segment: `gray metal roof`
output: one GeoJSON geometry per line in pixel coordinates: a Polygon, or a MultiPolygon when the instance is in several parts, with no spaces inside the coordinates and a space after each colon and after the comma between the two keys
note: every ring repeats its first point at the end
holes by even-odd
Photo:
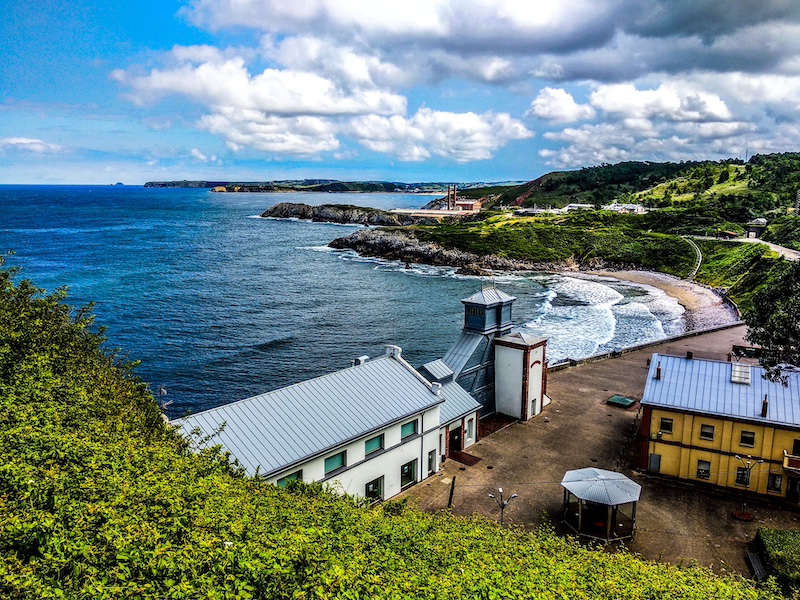
{"type": "Polygon", "coordinates": [[[454,344],[450,347],[441,360],[451,369],[456,377],[460,374],[466,364],[484,338],[482,334],[465,331],[462,330],[461,334],[454,344]]]}
{"type": "Polygon", "coordinates": [[[434,378],[434,381],[442,381],[453,378],[454,374],[453,370],[441,359],[437,359],[423,365],[423,369],[434,378]]]}
{"type": "Polygon", "coordinates": [[[465,390],[457,383],[451,382],[442,385],[441,394],[445,401],[440,408],[440,424],[443,426],[474,412],[481,409],[481,404],[474,399],[472,395],[465,390]]]}
{"type": "Polygon", "coordinates": [[[620,473],[591,467],[566,472],[560,484],[580,499],[605,505],[614,506],[639,501],[641,486],[620,473]]]}
{"type": "Polygon", "coordinates": [[[653,354],[641,404],[768,424],[800,427],[800,381],[797,375],[790,375],[787,386],[763,379],[763,367],[751,365],[750,383],[735,383],[731,381],[733,375],[740,380],[746,380],[740,373],[735,373],[736,363],[705,360],[653,354]],[[767,417],[761,417],[762,402],[766,394],[768,399],[767,417]],[[659,362],[661,366],[661,380],[655,378],[659,362]]]}
{"type": "Polygon", "coordinates": [[[494,287],[482,289],[471,296],[462,300],[463,303],[480,304],[487,306],[490,306],[503,303],[513,302],[516,298],[494,287]]]}
{"type": "Polygon", "coordinates": [[[462,399],[454,390],[438,396],[432,392],[428,383],[403,358],[386,356],[368,361],[362,364],[253,397],[172,421],[187,434],[197,426],[203,435],[215,434],[224,422],[227,426],[205,445],[219,444],[241,463],[252,476],[258,466],[262,475],[270,475],[444,402],[445,398],[462,399]]]}
{"type": "Polygon", "coordinates": [[[523,343],[527,345],[534,345],[547,340],[549,338],[537,336],[519,330],[509,334],[495,339],[516,343],[523,343]]]}

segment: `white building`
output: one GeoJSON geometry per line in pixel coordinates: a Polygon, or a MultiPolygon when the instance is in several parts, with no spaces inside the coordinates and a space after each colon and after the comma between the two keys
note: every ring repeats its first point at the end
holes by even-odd
{"type": "Polygon", "coordinates": [[[546,339],[512,332],[511,309],[515,298],[490,286],[464,300],[464,329],[443,358],[426,363],[418,370],[404,360],[399,346],[387,346],[385,355],[377,358],[359,357],[351,367],[270,392],[171,421],[188,436],[195,430],[198,448],[220,445],[250,476],[259,475],[282,487],[292,480],[328,483],[343,493],[383,500],[437,472],[442,461],[457,456],[479,440],[480,419],[498,413],[524,421],[536,416],[549,401],[546,395],[546,339]]]}
{"type": "Polygon", "coordinates": [[[399,346],[387,346],[386,355],[370,360],[360,360],[352,367],[280,389],[172,421],[187,434],[196,429],[204,436],[214,435],[204,446],[218,444],[242,465],[249,475],[259,475],[280,486],[296,478],[306,482],[326,482],[343,493],[383,500],[438,471],[441,459],[447,454],[446,443],[449,427],[459,426],[464,433],[463,448],[476,442],[479,404],[455,382],[430,382],[402,358],[399,346]]]}

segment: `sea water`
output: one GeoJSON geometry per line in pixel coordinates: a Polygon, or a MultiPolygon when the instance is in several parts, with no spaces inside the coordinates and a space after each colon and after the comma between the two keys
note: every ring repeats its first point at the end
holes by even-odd
{"type": "Polygon", "coordinates": [[[6,265],[23,267],[22,276],[49,292],[66,285],[69,303],[77,306],[93,302],[98,325],[105,326],[109,348],[119,348],[139,364],[136,372],[155,389],[164,386],[171,416],[198,411],[277,388],[348,366],[354,357],[382,355],[384,344],[401,345],[405,357],[415,366],[442,356],[457,336],[463,323],[463,299],[491,282],[517,298],[512,312],[515,323],[529,333],[548,337],[548,361],[577,358],[663,338],[684,331],[683,307],[656,288],[608,279],[535,273],[499,275],[492,280],[457,275],[455,269],[398,263],[329,249],[327,243],[354,230],[353,226],[259,218],[262,212],[278,202],[335,203],[383,208],[423,206],[431,197],[409,194],[213,193],[205,189],[166,189],[123,186],[0,186],[0,251],[14,251],[6,265]]]}

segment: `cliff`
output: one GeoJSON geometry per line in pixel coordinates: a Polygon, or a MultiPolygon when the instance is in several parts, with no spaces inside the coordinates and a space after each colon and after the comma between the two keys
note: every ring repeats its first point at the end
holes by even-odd
{"type": "Polygon", "coordinates": [[[329,204],[317,206],[295,203],[279,203],[266,210],[261,216],[267,218],[295,218],[323,222],[347,224],[358,224],[376,226],[394,226],[425,223],[435,223],[436,219],[413,217],[409,215],[392,213],[378,209],[344,205],[329,204]]]}

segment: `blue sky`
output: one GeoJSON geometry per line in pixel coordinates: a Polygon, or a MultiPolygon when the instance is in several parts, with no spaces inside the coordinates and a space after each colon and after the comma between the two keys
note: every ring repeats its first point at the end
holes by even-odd
{"type": "Polygon", "coordinates": [[[630,160],[672,160],[713,159],[800,150],[800,3],[793,0],[548,0],[414,0],[377,2],[361,0],[38,0],[6,0],[0,30],[0,183],[142,183],[149,180],[186,179],[257,180],[314,177],[350,180],[441,181],[530,180],[548,171],[630,160]]]}

